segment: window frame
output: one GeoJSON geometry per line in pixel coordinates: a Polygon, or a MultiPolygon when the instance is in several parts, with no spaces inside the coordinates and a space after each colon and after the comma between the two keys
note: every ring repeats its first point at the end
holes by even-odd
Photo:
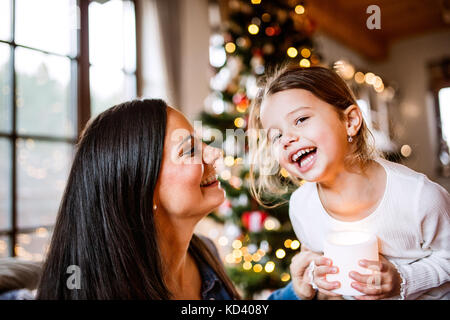
{"type": "MultiPolygon", "coordinates": [[[[22,139],[32,139],[37,141],[54,142],[61,142],[71,144],[74,150],[81,133],[91,116],[90,71],[91,64],[89,60],[89,5],[92,0],[74,0],[79,12],[79,25],[76,32],[77,52],[76,56],[61,54],[15,43],[16,13],[16,0],[9,0],[11,7],[10,16],[11,37],[8,41],[0,39],[0,43],[8,45],[10,50],[9,71],[9,77],[10,93],[8,106],[11,114],[9,132],[0,131],[0,138],[5,139],[9,142],[11,153],[9,158],[10,164],[10,178],[9,211],[7,215],[10,219],[10,224],[8,228],[0,229],[0,237],[7,236],[9,243],[9,251],[8,256],[13,257],[17,256],[16,248],[19,234],[33,234],[38,228],[46,228],[50,233],[55,225],[40,225],[28,228],[19,228],[17,203],[18,199],[17,154],[17,140],[22,139]],[[17,90],[15,60],[15,54],[16,48],[23,48],[49,55],[64,57],[70,59],[71,70],[70,75],[70,107],[76,118],[74,122],[76,126],[76,136],[72,138],[53,136],[29,134],[20,134],[17,130],[17,90]]],[[[141,89],[140,73],[139,71],[141,63],[140,56],[140,21],[138,12],[139,8],[136,0],[122,0],[132,2],[134,6],[136,45],[136,68],[134,72],[125,72],[126,75],[134,75],[136,80],[136,94],[140,97],[141,89]]]]}

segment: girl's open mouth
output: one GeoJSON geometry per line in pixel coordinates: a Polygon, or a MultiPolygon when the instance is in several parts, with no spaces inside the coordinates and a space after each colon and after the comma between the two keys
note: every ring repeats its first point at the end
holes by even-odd
{"type": "Polygon", "coordinates": [[[291,160],[297,164],[299,169],[302,173],[307,171],[312,167],[315,162],[317,154],[317,148],[315,147],[312,147],[308,148],[304,148],[296,152],[291,158],[291,160]]]}

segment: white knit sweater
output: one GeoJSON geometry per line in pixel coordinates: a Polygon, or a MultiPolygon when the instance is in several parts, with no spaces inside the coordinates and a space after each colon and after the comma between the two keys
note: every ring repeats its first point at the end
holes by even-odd
{"type": "Polygon", "coordinates": [[[323,243],[326,235],[332,230],[358,230],[372,232],[378,237],[379,247],[379,252],[397,267],[403,280],[401,296],[395,298],[416,299],[450,299],[450,195],[443,187],[431,181],[424,175],[416,172],[402,165],[390,162],[383,159],[376,159],[384,168],[387,175],[387,181],[383,198],[374,212],[363,219],[351,222],[344,222],[333,218],[326,212],[321,203],[318,193],[316,183],[307,182],[295,191],[291,196],[289,213],[292,224],[297,237],[304,245],[314,251],[323,253],[323,243]]]}

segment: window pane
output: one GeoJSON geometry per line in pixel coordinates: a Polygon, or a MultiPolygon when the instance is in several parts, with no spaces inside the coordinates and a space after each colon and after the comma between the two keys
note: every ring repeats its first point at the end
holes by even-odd
{"type": "Polygon", "coordinates": [[[47,252],[51,237],[51,232],[45,228],[38,228],[32,233],[21,233],[17,234],[17,243],[15,247],[15,252],[18,257],[25,260],[42,261],[47,252]]]}
{"type": "Polygon", "coordinates": [[[75,137],[75,126],[74,122],[75,116],[70,103],[70,59],[62,57],[44,54],[36,51],[17,47],[16,52],[17,94],[18,132],[22,134],[32,134],[69,137],[75,137]]]}
{"type": "Polygon", "coordinates": [[[16,43],[43,50],[63,54],[74,54],[75,33],[77,24],[77,9],[73,0],[16,0],[16,30],[15,39],[16,43]]]}
{"type": "Polygon", "coordinates": [[[107,68],[92,66],[90,70],[91,100],[91,115],[94,116],[114,105],[135,98],[136,94],[136,90],[135,83],[136,83],[135,76],[126,76],[121,70],[111,70],[107,68]]]}
{"type": "Polygon", "coordinates": [[[11,86],[9,85],[10,81],[9,82],[10,75],[9,71],[10,67],[10,45],[0,43],[0,132],[9,132],[11,129],[11,114],[10,110],[11,86]]]}
{"type": "Polygon", "coordinates": [[[68,174],[73,155],[73,145],[66,143],[37,141],[30,139],[19,139],[17,143],[18,155],[18,220],[18,224],[19,228],[35,227],[42,225],[50,225],[54,224],[57,212],[68,174]]]}
{"type": "Polygon", "coordinates": [[[10,257],[10,241],[8,236],[0,236],[0,258],[10,257]]]}
{"type": "Polygon", "coordinates": [[[11,0],[0,0],[0,39],[5,40],[11,40],[11,0]]]}
{"type": "Polygon", "coordinates": [[[11,213],[10,209],[11,203],[11,142],[7,139],[0,139],[0,158],[1,156],[0,165],[0,230],[5,230],[10,229],[11,225],[10,220],[11,213]]]}
{"type": "Polygon", "coordinates": [[[442,134],[444,139],[447,143],[447,144],[450,149],[450,87],[440,89],[438,94],[439,98],[439,103],[441,122],[442,134]]]}
{"type": "Polygon", "coordinates": [[[99,65],[106,66],[113,69],[124,69],[130,72],[134,72],[136,67],[135,19],[133,2],[129,1],[112,0],[105,3],[91,2],[89,5],[89,38],[90,62],[94,65],[99,65]]]}

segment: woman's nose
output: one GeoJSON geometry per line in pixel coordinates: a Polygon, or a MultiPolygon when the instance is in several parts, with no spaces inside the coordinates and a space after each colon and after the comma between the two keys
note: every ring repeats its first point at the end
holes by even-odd
{"type": "Polygon", "coordinates": [[[204,144],[203,149],[203,160],[206,164],[210,164],[214,165],[217,161],[217,160],[222,159],[223,155],[223,151],[220,149],[206,145],[207,144],[204,144]]]}

